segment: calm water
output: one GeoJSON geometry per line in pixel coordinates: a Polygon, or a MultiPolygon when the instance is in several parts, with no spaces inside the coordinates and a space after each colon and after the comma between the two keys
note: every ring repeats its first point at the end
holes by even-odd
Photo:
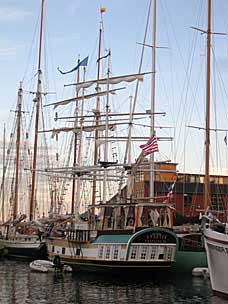
{"type": "Polygon", "coordinates": [[[27,263],[23,262],[5,261],[0,261],[0,304],[52,304],[71,304],[76,303],[85,304],[105,303],[110,304],[136,303],[140,304],[159,303],[210,303],[217,304],[228,303],[228,301],[212,295],[210,288],[210,283],[208,279],[187,277],[185,276],[174,277],[169,276],[157,278],[148,277],[144,278],[134,278],[93,274],[58,274],[52,273],[44,274],[31,272],[27,263]]]}

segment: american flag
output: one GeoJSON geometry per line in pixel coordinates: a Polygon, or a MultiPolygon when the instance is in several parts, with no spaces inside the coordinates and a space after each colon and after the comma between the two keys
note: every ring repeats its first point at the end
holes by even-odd
{"type": "Polygon", "coordinates": [[[154,152],[158,152],[158,145],[156,135],[152,135],[152,136],[146,144],[140,145],[140,147],[143,151],[143,153],[144,155],[148,155],[154,153],[154,152]]]}

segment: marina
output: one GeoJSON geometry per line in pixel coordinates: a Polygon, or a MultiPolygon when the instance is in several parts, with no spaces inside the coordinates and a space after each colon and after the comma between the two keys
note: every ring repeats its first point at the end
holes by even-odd
{"type": "Polygon", "coordinates": [[[69,304],[78,303],[137,303],[141,304],[158,303],[189,303],[222,304],[227,302],[217,296],[213,296],[208,279],[188,276],[183,280],[181,276],[176,278],[170,277],[162,277],[158,276],[152,279],[150,276],[139,278],[115,275],[84,274],[64,273],[66,274],[56,273],[37,273],[30,270],[28,263],[9,261],[4,261],[0,266],[0,284],[1,282],[0,296],[2,304],[25,303],[43,304],[52,303],[58,304],[63,303],[69,304]]]}

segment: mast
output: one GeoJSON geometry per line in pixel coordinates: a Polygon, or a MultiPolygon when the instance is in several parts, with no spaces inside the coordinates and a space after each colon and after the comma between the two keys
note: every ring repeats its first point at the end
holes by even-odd
{"type": "MultiPolygon", "coordinates": [[[[101,79],[100,78],[100,67],[101,49],[102,30],[102,23],[103,25],[102,18],[102,11],[101,13],[101,17],[99,33],[98,55],[98,59],[97,76],[97,80],[101,79]]],[[[95,135],[94,157],[94,166],[98,165],[97,164],[98,158],[98,145],[97,145],[99,134],[98,128],[96,128],[95,135]]],[[[96,106],[95,121],[97,127],[99,125],[100,109],[100,98],[101,97],[97,96],[96,102],[96,106]]],[[[95,205],[96,199],[96,171],[94,174],[92,192],[92,205],[95,205]]],[[[99,84],[96,89],[98,93],[100,90],[99,84]]],[[[93,211],[95,209],[92,209],[92,213],[93,211]]]]}
{"type": "MultiPolygon", "coordinates": [[[[82,100],[80,114],[81,119],[80,120],[80,131],[78,149],[78,165],[81,166],[82,164],[82,160],[83,142],[83,126],[84,120],[83,116],[84,112],[84,98],[82,100]]],[[[77,177],[77,187],[76,198],[75,211],[75,215],[76,219],[79,218],[80,197],[81,193],[81,183],[80,174],[78,174],[77,177]]],[[[85,81],[86,67],[84,67],[83,76],[83,81],[85,81]]],[[[84,97],[84,88],[82,91],[82,96],[84,97]]]]}
{"type": "Polygon", "coordinates": [[[6,138],[6,130],[5,125],[4,123],[3,138],[3,165],[2,182],[2,223],[4,223],[5,217],[5,173],[6,169],[5,158],[5,154],[6,138]]]}
{"type": "Polygon", "coordinates": [[[210,145],[210,77],[211,45],[211,0],[208,0],[208,19],[207,40],[207,54],[206,67],[207,71],[206,78],[206,118],[205,139],[205,179],[204,183],[205,183],[204,204],[204,209],[205,211],[208,206],[208,205],[210,197],[210,182],[209,169],[210,145]]]}
{"type": "MultiPolygon", "coordinates": [[[[111,52],[109,48],[108,58],[108,62],[107,81],[107,95],[106,106],[106,110],[105,129],[105,137],[104,156],[104,163],[107,163],[108,161],[108,132],[109,116],[108,118],[109,110],[109,86],[110,68],[110,64],[111,52]]],[[[107,195],[107,172],[106,168],[104,168],[104,172],[103,189],[103,201],[104,205],[106,203],[107,195]]]]}
{"type": "MultiPolygon", "coordinates": [[[[151,113],[155,113],[155,80],[156,52],[156,0],[154,0],[153,11],[153,23],[152,42],[152,65],[151,84],[151,113]]],[[[153,152],[150,156],[150,199],[152,203],[154,196],[154,154],[153,152]]],[[[154,134],[154,115],[152,114],[150,119],[151,129],[151,138],[154,134]]]]}
{"type": "Polygon", "coordinates": [[[20,82],[18,93],[18,104],[16,112],[17,112],[17,129],[16,148],[16,163],[15,182],[15,191],[14,189],[15,194],[13,206],[13,219],[15,220],[17,216],[18,210],[18,193],[19,175],[20,157],[20,153],[21,133],[21,125],[22,105],[22,92],[23,94],[22,87],[22,82],[20,82]]]}
{"type": "MultiPolygon", "coordinates": [[[[135,92],[131,109],[131,113],[132,112],[130,116],[129,126],[128,139],[125,150],[124,160],[124,164],[127,163],[127,157],[129,154],[128,152],[130,147],[130,143],[132,130],[133,123],[132,125],[133,119],[133,112],[135,117],[135,112],[136,102],[138,94],[139,86],[139,79],[136,84],[135,92]]],[[[149,22],[151,11],[152,0],[150,0],[149,5],[145,31],[143,41],[143,45],[142,49],[141,56],[138,73],[141,73],[142,66],[143,62],[144,52],[147,35],[149,22]]],[[[122,190],[124,172],[122,172],[121,175],[121,180],[119,184],[118,190],[119,198],[121,195],[121,188],[122,190]]],[[[129,186],[127,186],[128,190],[127,198],[132,197],[132,189],[129,189],[129,186]]],[[[131,176],[129,173],[128,183],[131,184],[130,179],[133,179],[133,175],[131,172],[131,176]]]]}
{"type": "MultiPolygon", "coordinates": [[[[74,176],[72,183],[72,191],[71,208],[71,214],[75,213],[74,212],[75,206],[75,192],[76,180],[74,176]]],[[[75,133],[74,136],[74,152],[73,163],[73,167],[75,167],[77,162],[77,143],[78,139],[77,137],[77,133],[75,133]]],[[[78,101],[77,99],[79,95],[78,96],[78,91],[76,88],[76,100],[75,117],[75,122],[74,124],[76,128],[78,125],[78,101]]],[[[78,68],[77,75],[77,82],[81,81],[80,80],[80,68],[78,68]]],[[[79,64],[80,62],[80,57],[78,57],[78,59],[77,63],[79,64]]]]}
{"type": "Polygon", "coordinates": [[[42,0],[41,12],[40,33],[39,46],[38,65],[38,69],[37,73],[38,75],[37,84],[36,103],[36,107],[35,128],[34,147],[33,154],[32,175],[31,198],[30,196],[29,221],[33,220],[34,216],[34,202],[35,196],[36,174],[37,155],[38,143],[38,133],[39,119],[41,100],[41,78],[42,74],[41,67],[42,47],[43,26],[44,12],[44,4],[45,0],[42,0]]]}
{"type": "Polygon", "coordinates": [[[128,151],[128,164],[130,167],[131,163],[131,155],[132,151],[131,153],[132,143],[131,145],[132,137],[132,132],[133,116],[133,96],[129,96],[130,104],[130,112],[129,127],[129,131],[128,138],[129,136],[128,151]]]}

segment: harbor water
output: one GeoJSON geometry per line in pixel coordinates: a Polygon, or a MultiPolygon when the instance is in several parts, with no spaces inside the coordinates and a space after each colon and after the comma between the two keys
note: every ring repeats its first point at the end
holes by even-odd
{"type": "Polygon", "coordinates": [[[0,262],[0,304],[71,304],[75,303],[82,304],[94,304],[98,303],[115,304],[135,303],[139,304],[160,303],[210,303],[217,304],[228,303],[228,301],[219,297],[214,296],[210,288],[210,282],[208,278],[202,278],[183,275],[179,276],[169,275],[156,276],[151,274],[146,276],[136,276],[132,273],[130,277],[119,275],[108,275],[93,273],[37,273],[31,271],[27,262],[21,262],[4,260],[0,262]]]}

